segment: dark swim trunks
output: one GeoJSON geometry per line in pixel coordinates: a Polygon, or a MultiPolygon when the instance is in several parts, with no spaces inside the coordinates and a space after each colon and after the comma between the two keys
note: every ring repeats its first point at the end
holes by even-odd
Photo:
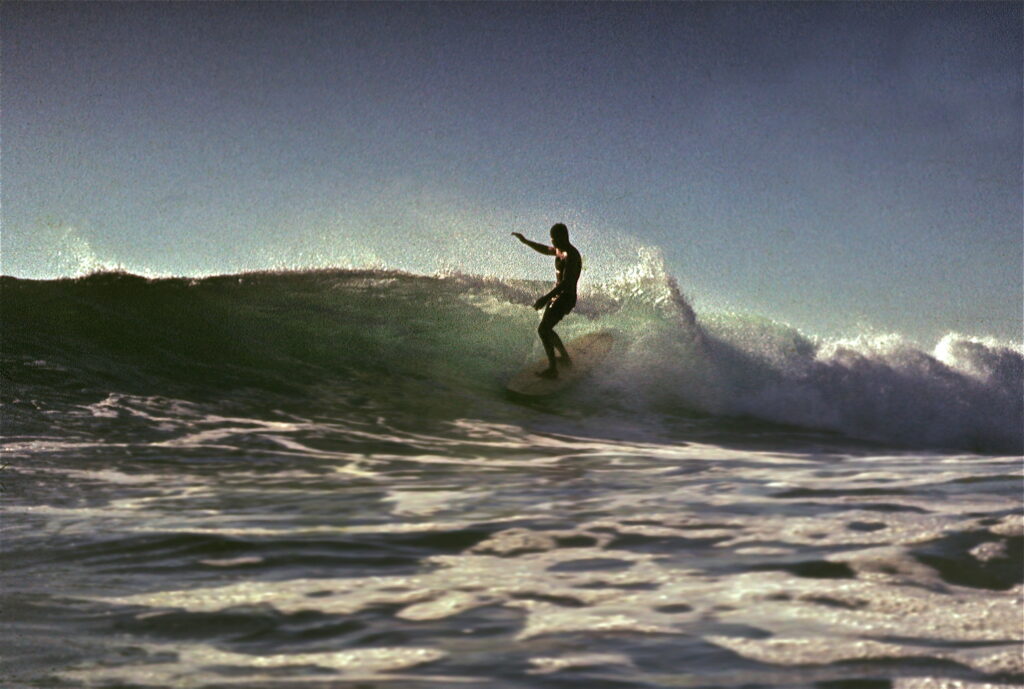
{"type": "Polygon", "coordinates": [[[542,325],[546,325],[551,328],[573,309],[576,304],[576,295],[572,294],[558,297],[550,302],[545,309],[542,321],[542,325]]]}

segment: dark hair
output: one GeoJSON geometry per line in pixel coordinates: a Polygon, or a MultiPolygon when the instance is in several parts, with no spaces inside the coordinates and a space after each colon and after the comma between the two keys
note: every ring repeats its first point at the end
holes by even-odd
{"type": "Polygon", "coordinates": [[[565,224],[561,223],[556,223],[551,228],[550,233],[553,240],[558,240],[561,242],[568,243],[568,230],[565,224]]]}

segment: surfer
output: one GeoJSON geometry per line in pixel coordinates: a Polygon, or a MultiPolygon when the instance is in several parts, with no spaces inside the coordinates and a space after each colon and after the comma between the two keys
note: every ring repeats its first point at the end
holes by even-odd
{"type": "Polygon", "coordinates": [[[552,247],[526,239],[521,233],[513,232],[512,235],[531,248],[540,253],[555,256],[556,284],[554,288],[535,302],[534,309],[545,309],[538,331],[548,359],[549,365],[547,369],[536,374],[542,378],[558,378],[558,362],[567,367],[572,365],[571,359],[558,335],[552,328],[575,307],[577,296],[577,285],[582,267],[582,260],[579,252],[569,241],[568,229],[563,223],[557,223],[550,228],[552,247]],[[555,349],[561,355],[556,358],[555,349]]]}

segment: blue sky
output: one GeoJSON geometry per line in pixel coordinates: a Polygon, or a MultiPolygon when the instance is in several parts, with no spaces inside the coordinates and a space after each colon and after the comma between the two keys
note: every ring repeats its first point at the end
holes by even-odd
{"type": "Polygon", "coordinates": [[[157,274],[202,274],[272,267],[379,264],[419,271],[447,268],[515,277],[549,277],[550,267],[521,252],[508,232],[541,238],[551,223],[565,220],[598,279],[628,263],[637,246],[655,247],[699,310],[728,308],[775,318],[824,335],[893,330],[927,342],[950,330],[1022,340],[1022,16],[1020,3],[584,3],[550,4],[416,3],[6,3],[1,6],[2,273],[31,278],[74,273],[84,260],[157,274]]]}

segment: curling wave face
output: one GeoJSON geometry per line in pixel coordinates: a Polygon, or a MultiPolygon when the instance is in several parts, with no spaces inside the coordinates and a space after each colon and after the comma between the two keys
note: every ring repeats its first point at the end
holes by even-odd
{"type": "MultiPolygon", "coordinates": [[[[455,274],[427,276],[380,270],[331,270],[183,278],[147,279],[123,273],[101,273],[80,278],[41,282],[2,277],[3,371],[10,418],[17,422],[19,407],[95,401],[111,393],[153,395],[302,409],[362,418],[380,414],[409,419],[448,419],[469,415],[500,421],[514,417],[522,407],[502,395],[502,381],[540,352],[531,304],[544,284],[455,274]]],[[[863,336],[845,340],[820,340],[765,319],[721,313],[696,315],[670,276],[651,264],[602,284],[585,286],[577,310],[558,328],[565,339],[597,329],[615,329],[621,337],[608,367],[550,409],[597,419],[606,414],[633,415],[639,425],[653,419],[717,418],[736,428],[737,419],[790,425],[906,447],[964,449],[983,452],[1018,452],[1024,444],[1021,422],[1024,357],[1021,346],[949,333],[928,353],[895,336],[863,336]]]]}

